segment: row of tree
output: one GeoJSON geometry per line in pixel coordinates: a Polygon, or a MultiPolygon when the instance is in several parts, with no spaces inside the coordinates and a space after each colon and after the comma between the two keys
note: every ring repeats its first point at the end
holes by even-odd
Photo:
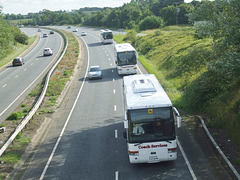
{"type": "Polygon", "coordinates": [[[133,0],[129,3],[127,3],[120,7],[112,8],[83,8],[69,12],[63,11],[57,11],[53,12],[49,10],[44,10],[37,13],[30,13],[24,16],[11,14],[6,14],[4,18],[10,20],[22,18],[29,19],[29,21],[24,21],[24,24],[29,25],[53,25],[76,24],[80,24],[90,26],[100,26],[130,29],[139,29],[157,28],[164,25],[187,24],[189,23],[187,14],[188,14],[194,11],[194,8],[199,4],[198,0],[188,4],[184,3],[184,0],[133,0]],[[151,19],[154,18],[154,21],[151,19]],[[146,22],[151,21],[153,22],[146,22]]]}

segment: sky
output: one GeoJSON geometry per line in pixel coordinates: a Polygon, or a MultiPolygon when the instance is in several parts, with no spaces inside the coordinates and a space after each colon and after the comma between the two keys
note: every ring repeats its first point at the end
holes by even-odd
{"type": "MultiPolygon", "coordinates": [[[[77,10],[81,8],[88,7],[117,7],[121,6],[125,3],[128,3],[132,1],[130,0],[0,0],[0,6],[2,6],[2,13],[7,14],[7,13],[12,14],[19,14],[26,15],[29,13],[42,11],[44,9],[51,10],[49,11],[67,10],[65,11],[77,10]]],[[[185,2],[188,2],[193,0],[185,0],[185,2]]]]}

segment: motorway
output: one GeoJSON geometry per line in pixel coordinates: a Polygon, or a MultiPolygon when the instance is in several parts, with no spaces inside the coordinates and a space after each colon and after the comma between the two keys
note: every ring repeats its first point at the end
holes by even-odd
{"type": "MultiPolygon", "coordinates": [[[[191,159],[186,159],[186,153],[182,150],[178,149],[178,157],[176,161],[170,162],[163,162],[155,164],[138,164],[134,165],[129,163],[127,149],[127,143],[122,134],[124,113],[123,102],[122,77],[118,76],[115,67],[112,44],[102,45],[100,41],[99,29],[82,28],[78,27],[78,29],[87,32],[87,36],[81,37],[84,48],[81,52],[84,58],[81,70],[74,79],[74,85],[65,103],[61,106],[56,115],[46,126],[47,127],[42,134],[39,145],[35,150],[34,154],[29,161],[29,163],[21,179],[53,179],[90,180],[113,179],[117,180],[162,179],[167,180],[182,179],[186,180],[195,179],[230,179],[226,172],[221,167],[216,170],[211,163],[205,161],[206,157],[202,152],[198,145],[194,144],[193,140],[187,129],[183,127],[184,131],[179,130],[180,142],[183,143],[183,149],[187,150],[187,156],[191,159]],[[99,80],[88,80],[86,77],[86,72],[91,65],[100,65],[103,73],[103,78],[99,80]]],[[[65,26],[64,30],[72,31],[73,28],[69,30],[65,26]]],[[[75,33],[80,36],[81,31],[75,33]]],[[[146,73],[146,70],[141,70],[146,73]]]]}
{"type": "Polygon", "coordinates": [[[49,30],[42,30],[42,32],[37,32],[37,29],[31,28],[21,28],[21,30],[30,36],[37,34],[40,36],[39,41],[35,47],[26,55],[24,56],[25,64],[22,66],[17,66],[13,67],[11,62],[7,67],[0,69],[0,101],[1,99],[0,108],[0,123],[2,123],[15,109],[35,86],[38,82],[39,83],[53,64],[59,55],[63,47],[63,40],[61,36],[56,33],[45,38],[42,37],[43,33],[49,34],[49,30]],[[43,57],[43,49],[47,47],[53,48],[53,56],[43,57]]]}

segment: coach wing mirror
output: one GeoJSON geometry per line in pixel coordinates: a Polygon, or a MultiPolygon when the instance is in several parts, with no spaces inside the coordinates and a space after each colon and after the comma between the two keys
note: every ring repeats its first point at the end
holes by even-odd
{"type": "Polygon", "coordinates": [[[126,134],[128,127],[128,123],[127,116],[127,112],[125,112],[124,125],[123,137],[126,138],[127,138],[127,132],[126,134]]]}
{"type": "Polygon", "coordinates": [[[127,112],[125,111],[124,124],[124,128],[127,129],[128,129],[128,123],[127,116],[127,112]]]}
{"type": "Polygon", "coordinates": [[[180,128],[181,126],[181,120],[182,120],[180,115],[176,108],[174,106],[173,108],[174,114],[177,118],[177,127],[180,128]]]}

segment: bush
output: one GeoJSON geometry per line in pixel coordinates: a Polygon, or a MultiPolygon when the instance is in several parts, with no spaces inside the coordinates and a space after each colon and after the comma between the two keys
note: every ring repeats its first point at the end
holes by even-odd
{"type": "Polygon", "coordinates": [[[162,19],[162,18],[155,16],[148,16],[145,18],[141,21],[140,20],[139,28],[140,30],[153,29],[163,27],[164,23],[162,19]]]}
{"type": "Polygon", "coordinates": [[[133,30],[129,30],[131,31],[128,31],[126,37],[122,40],[130,42],[133,44],[135,43],[137,36],[137,32],[133,30]]]}
{"type": "Polygon", "coordinates": [[[23,117],[23,113],[21,112],[15,112],[13,113],[9,116],[8,116],[7,120],[18,120],[22,118],[23,117]]]}
{"type": "Polygon", "coordinates": [[[0,125],[0,128],[5,126],[4,122],[3,124],[2,122],[0,125]]]}
{"type": "Polygon", "coordinates": [[[240,78],[240,73],[239,69],[240,65],[240,54],[235,52],[230,52],[232,53],[228,53],[223,57],[217,61],[208,65],[208,71],[205,72],[189,86],[188,86],[186,91],[183,97],[186,102],[193,110],[197,109],[201,109],[209,103],[213,101],[216,97],[220,97],[224,93],[235,87],[239,82],[240,78]]]}
{"type": "Polygon", "coordinates": [[[139,50],[143,55],[147,54],[150,50],[154,49],[155,45],[155,43],[154,42],[150,40],[145,40],[147,41],[144,41],[140,44],[138,50],[139,48],[139,50]]]}
{"type": "Polygon", "coordinates": [[[20,33],[16,34],[14,38],[15,40],[16,41],[22,44],[27,45],[28,43],[28,36],[23,33],[20,33]]]}
{"type": "Polygon", "coordinates": [[[205,21],[198,21],[200,22],[196,22],[194,25],[195,32],[194,35],[195,37],[201,39],[205,38],[209,38],[211,36],[211,32],[213,28],[213,27],[212,23],[205,21]]]}
{"type": "Polygon", "coordinates": [[[22,132],[19,132],[16,137],[16,139],[20,139],[22,136],[22,132]]]}

